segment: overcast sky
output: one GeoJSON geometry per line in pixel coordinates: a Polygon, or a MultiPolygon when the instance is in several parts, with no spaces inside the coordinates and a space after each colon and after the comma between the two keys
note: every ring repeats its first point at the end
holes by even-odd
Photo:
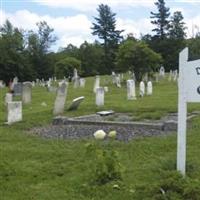
{"type": "MultiPolygon", "coordinates": [[[[135,37],[140,37],[140,34],[152,33],[151,31],[153,27],[150,21],[150,12],[152,11],[156,12],[156,7],[154,4],[155,0],[0,0],[0,8],[1,12],[0,19],[1,26],[5,21],[5,19],[9,19],[15,26],[29,30],[31,29],[36,30],[36,22],[45,20],[53,28],[58,40],[54,48],[55,51],[58,47],[65,47],[70,43],[78,46],[86,40],[89,42],[93,42],[96,38],[91,35],[91,26],[94,21],[93,17],[98,15],[96,9],[100,3],[108,4],[111,7],[112,11],[116,13],[117,25],[117,29],[123,29],[125,30],[123,34],[133,33],[135,37]]],[[[188,37],[191,37],[198,29],[198,25],[200,28],[200,0],[166,0],[166,6],[170,8],[170,12],[181,11],[184,17],[184,20],[188,28],[187,33],[188,37]]]]}

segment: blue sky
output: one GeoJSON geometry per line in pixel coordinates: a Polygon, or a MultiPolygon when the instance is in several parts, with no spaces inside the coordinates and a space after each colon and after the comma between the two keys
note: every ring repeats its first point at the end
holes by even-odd
{"type": "MultiPolygon", "coordinates": [[[[9,19],[15,26],[25,29],[36,29],[35,23],[42,20],[47,21],[50,26],[53,27],[58,38],[58,41],[54,47],[55,51],[59,46],[63,47],[70,43],[78,46],[85,40],[92,42],[97,38],[91,35],[91,23],[94,22],[93,16],[97,16],[96,8],[101,3],[107,4],[111,7],[112,11],[116,13],[117,24],[117,28],[125,30],[124,34],[133,33],[136,37],[140,37],[140,34],[150,33],[153,27],[150,21],[150,11],[156,11],[156,7],[154,4],[155,0],[69,0],[5,0],[0,0],[1,10],[0,21],[1,25],[4,23],[5,19],[9,19]]],[[[171,14],[175,11],[182,11],[188,28],[187,32],[189,38],[198,30],[198,25],[200,28],[200,0],[166,0],[166,6],[170,8],[171,14]]]]}

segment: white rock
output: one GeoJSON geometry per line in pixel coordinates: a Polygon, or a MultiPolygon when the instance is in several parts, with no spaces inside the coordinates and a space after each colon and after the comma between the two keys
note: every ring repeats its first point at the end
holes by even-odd
{"type": "Polygon", "coordinates": [[[102,140],[105,138],[106,134],[103,130],[99,130],[97,131],[93,134],[95,138],[95,139],[102,140]]]}

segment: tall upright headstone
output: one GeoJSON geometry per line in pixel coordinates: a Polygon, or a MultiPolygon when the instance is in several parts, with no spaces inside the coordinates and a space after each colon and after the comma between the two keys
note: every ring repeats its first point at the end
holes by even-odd
{"type": "Polygon", "coordinates": [[[99,106],[103,106],[104,104],[104,88],[102,87],[98,87],[96,90],[96,105],[99,106]]]}
{"type": "Polygon", "coordinates": [[[79,81],[80,87],[84,88],[85,86],[85,82],[86,82],[84,78],[80,78],[79,81]]]}
{"type": "Polygon", "coordinates": [[[95,78],[94,86],[93,91],[95,93],[96,93],[96,89],[100,87],[100,77],[97,75],[95,78]]]}
{"type": "Polygon", "coordinates": [[[26,104],[31,102],[32,94],[32,83],[30,82],[24,82],[22,88],[22,102],[26,104]]]}
{"type": "Polygon", "coordinates": [[[73,75],[74,87],[75,88],[79,87],[79,80],[78,71],[75,67],[74,70],[73,75]]]}
{"type": "Polygon", "coordinates": [[[56,115],[62,114],[64,112],[64,108],[67,94],[67,85],[64,81],[58,88],[57,90],[57,94],[54,105],[53,114],[56,115]]]}
{"type": "Polygon", "coordinates": [[[7,105],[7,124],[11,124],[15,122],[21,121],[22,119],[22,102],[20,101],[15,101],[11,102],[8,102],[7,105]]]}
{"type": "Polygon", "coordinates": [[[140,91],[140,95],[142,98],[145,94],[145,85],[143,81],[141,81],[139,87],[140,91]]]}
{"type": "Polygon", "coordinates": [[[153,91],[153,86],[151,81],[148,81],[147,86],[147,95],[152,95],[153,91]]]}
{"type": "Polygon", "coordinates": [[[130,100],[135,100],[136,98],[135,85],[135,81],[133,80],[127,80],[127,99],[130,100]]]}
{"type": "Polygon", "coordinates": [[[165,69],[162,65],[160,68],[160,72],[159,72],[161,77],[164,77],[165,75],[165,69]]]}

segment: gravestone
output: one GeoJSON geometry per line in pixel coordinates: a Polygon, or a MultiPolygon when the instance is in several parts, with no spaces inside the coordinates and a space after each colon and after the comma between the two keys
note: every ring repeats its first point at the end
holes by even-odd
{"type": "Polygon", "coordinates": [[[174,70],[173,75],[173,81],[177,81],[178,77],[178,70],[174,70]]]}
{"type": "Polygon", "coordinates": [[[5,102],[4,102],[7,107],[7,103],[9,102],[12,102],[13,95],[11,94],[13,93],[6,93],[5,100],[5,102]]]}
{"type": "Polygon", "coordinates": [[[80,78],[79,81],[80,87],[84,88],[85,86],[85,79],[84,78],[80,78]]]}
{"type": "Polygon", "coordinates": [[[7,105],[7,124],[11,124],[15,122],[22,121],[22,102],[20,101],[14,101],[12,102],[8,102],[7,105]]]}
{"type": "Polygon", "coordinates": [[[148,81],[147,86],[147,95],[152,95],[153,91],[153,86],[151,81],[148,81]]]}
{"type": "Polygon", "coordinates": [[[127,80],[127,99],[130,100],[135,100],[136,99],[135,86],[135,81],[133,80],[127,80]]]}
{"type": "Polygon", "coordinates": [[[57,90],[57,94],[54,105],[53,114],[56,115],[62,114],[64,112],[64,108],[67,94],[67,85],[66,83],[62,83],[61,86],[59,86],[57,90]]]}
{"type": "Polygon", "coordinates": [[[144,82],[148,82],[148,73],[145,73],[143,80],[144,82]]]}
{"type": "Polygon", "coordinates": [[[165,75],[165,69],[162,65],[159,72],[161,77],[164,77],[165,75]]]}
{"type": "Polygon", "coordinates": [[[173,75],[173,71],[171,69],[169,73],[168,81],[171,82],[173,75]]]}
{"type": "Polygon", "coordinates": [[[96,89],[96,105],[99,106],[103,106],[104,104],[104,88],[102,87],[100,87],[96,89]]]}
{"type": "Polygon", "coordinates": [[[140,95],[142,98],[145,94],[145,85],[143,81],[141,81],[139,86],[140,90],[140,95]]]}
{"type": "Polygon", "coordinates": [[[18,83],[13,84],[13,95],[16,96],[21,96],[22,94],[22,83],[18,82],[18,83]]]}
{"type": "Polygon", "coordinates": [[[22,102],[26,104],[31,102],[32,92],[32,83],[30,82],[25,82],[23,83],[22,92],[22,102]]]}
{"type": "Polygon", "coordinates": [[[93,87],[93,92],[96,93],[96,89],[100,87],[100,77],[97,75],[95,78],[94,89],[93,87]]]}
{"type": "Polygon", "coordinates": [[[73,100],[69,108],[68,107],[69,112],[71,110],[77,110],[77,109],[82,101],[83,101],[85,97],[83,96],[79,97],[74,99],[73,100]]]}
{"type": "Polygon", "coordinates": [[[72,79],[74,83],[74,88],[80,87],[79,86],[79,79],[78,72],[76,68],[74,68],[73,74],[73,78],[72,79]]]}
{"type": "Polygon", "coordinates": [[[115,78],[115,82],[117,87],[120,88],[121,88],[121,84],[120,75],[119,73],[115,78]]]}

